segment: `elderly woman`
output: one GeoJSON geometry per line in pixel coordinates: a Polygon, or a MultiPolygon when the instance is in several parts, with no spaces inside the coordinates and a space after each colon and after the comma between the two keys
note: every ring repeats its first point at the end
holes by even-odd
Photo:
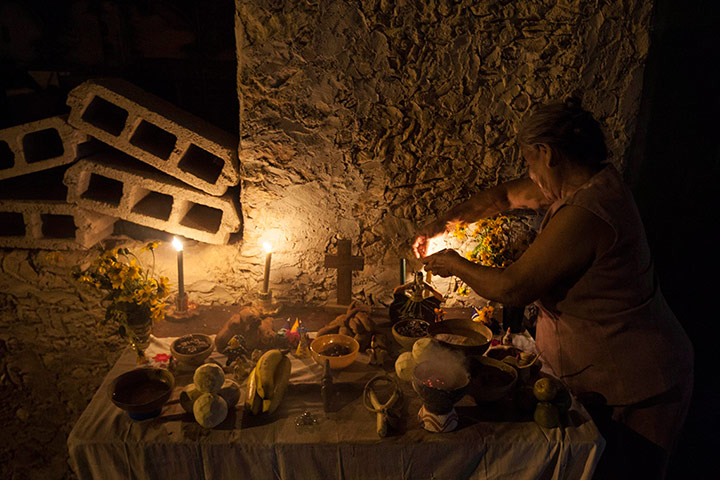
{"type": "Polygon", "coordinates": [[[537,349],[555,373],[580,397],[603,396],[613,419],[607,427],[598,421],[608,446],[597,472],[617,479],[623,476],[615,467],[628,457],[625,473],[642,464],[641,478],[662,478],[686,414],[692,389],[693,351],[689,339],[665,301],[658,286],[642,222],[631,193],[612,164],[605,163],[607,152],[600,125],[575,99],[539,107],[522,123],[517,139],[530,176],[482,191],[421,229],[413,248],[429,270],[440,276],[457,276],[483,297],[508,304],[523,305],[534,302],[539,306],[536,339],[537,349]],[[487,268],[469,261],[449,249],[425,257],[427,240],[448,230],[455,221],[470,223],[514,208],[548,208],[538,236],[521,258],[505,269],[487,268]]]}

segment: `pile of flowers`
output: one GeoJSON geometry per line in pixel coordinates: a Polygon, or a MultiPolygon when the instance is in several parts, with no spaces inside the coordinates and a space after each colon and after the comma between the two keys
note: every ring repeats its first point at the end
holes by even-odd
{"type": "Polygon", "coordinates": [[[469,260],[487,267],[505,268],[518,259],[529,246],[535,238],[535,232],[529,224],[524,221],[521,217],[500,215],[492,218],[484,219],[476,223],[472,231],[467,224],[458,224],[453,235],[461,240],[467,240],[471,249],[467,251],[466,256],[469,260]]]}
{"type": "Polygon", "coordinates": [[[167,276],[154,277],[155,260],[154,251],[160,243],[151,241],[140,252],[150,251],[154,263],[150,269],[143,267],[136,255],[126,248],[119,248],[103,251],[85,270],[77,267],[73,270],[73,277],[82,284],[88,285],[99,291],[106,291],[103,302],[106,306],[105,321],[114,322],[119,326],[119,334],[128,339],[136,349],[139,339],[135,336],[132,326],[144,321],[149,322],[163,319],[165,315],[165,299],[169,293],[167,276]]]}
{"type": "MultiPolygon", "coordinates": [[[[518,216],[499,215],[495,217],[481,220],[474,225],[458,224],[453,234],[457,238],[463,242],[461,248],[466,250],[465,256],[468,260],[487,267],[498,268],[505,268],[518,259],[530,245],[536,236],[536,232],[525,218],[518,216]]],[[[492,301],[482,308],[476,308],[476,312],[473,316],[473,320],[491,325],[496,312],[492,301]]],[[[458,282],[457,287],[458,294],[465,296],[469,294],[468,286],[463,282],[458,282]]]]}

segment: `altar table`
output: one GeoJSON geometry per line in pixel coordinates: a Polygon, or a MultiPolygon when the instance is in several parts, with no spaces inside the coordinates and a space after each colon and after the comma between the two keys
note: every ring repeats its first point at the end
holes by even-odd
{"type": "MultiPolygon", "coordinates": [[[[478,407],[468,395],[456,405],[461,424],[454,432],[432,433],[425,431],[417,417],[420,401],[408,382],[403,382],[405,424],[401,432],[381,439],[376,432],[375,414],[366,410],[361,402],[364,384],[382,369],[368,364],[368,357],[362,353],[353,365],[335,374],[335,383],[340,384],[332,412],[324,413],[320,392],[321,367],[310,358],[298,359],[291,355],[293,369],[290,384],[280,408],[271,417],[251,416],[242,409],[244,392],[238,405],[223,423],[213,429],[204,429],[179,405],[178,398],[183,386],[192,382],[192,372],[176,373],[175,390],[159,417],[136,422],[110,402],[108,386],[115,377],[137,366],[134,353],[128,349],[113,367],[74,427],[67,441],[72,465],[79,479],[254,479],[359,479],[590,479],[604,447],[604,440],[583,408],[574,401],[565,427],[544,429],[528,418],[520,418],[509,400],[478,407]],[[295,419],[304,412],[310,412],[319,421],[312,426],[298,427],[295,419]]],[[[170,338],[154,338],[148,355],[169,351],[170,338]]],[[[224,365],[225,357],[215,352],[212,357],[224,365]]]]}

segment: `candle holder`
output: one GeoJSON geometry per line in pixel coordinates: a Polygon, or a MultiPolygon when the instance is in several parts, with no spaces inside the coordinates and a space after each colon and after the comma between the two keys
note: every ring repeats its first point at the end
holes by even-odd
{"type": "Polygon", "coordinates": [[[199,314],[197,311],[198,304],[196,302],[190,301],[186,292],[181,295],[179,294],[175,297],[174,301],[167,306],[165,316],[166,320],[178,323],[187,321],[196,318],[199,314]]]}
{"type": "Polygon", "coordinates": [[[261,291],[257,293],[257,297],[259,302],[262,307],[269,310],[273,306],[272,289],[267,291],[261,291]]]}

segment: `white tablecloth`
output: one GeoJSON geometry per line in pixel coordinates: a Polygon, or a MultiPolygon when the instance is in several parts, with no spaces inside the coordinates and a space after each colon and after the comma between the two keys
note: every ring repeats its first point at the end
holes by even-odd
{"type": "MultiPolygon", "coordinates": [[[[270,418],[244,414],[241,401],[224,422],[212,430],[203,429],[177,402],[182,386],[192,381],[192,373],[177,374],[174,392],[159,417],[137,422],[111,403],[107,391],[109,383],[117,376],[137,366],[133,352],[127,350],[114,366],[67,438],[71,462],[80,479],[226,479],[230,478],[263,479],[541,479],[590,479],[604,447],[604,440],[584,410],[575,403],[569,414],[569,425],[546,430],[527,418],[520,419],[508,402],[478,408],[470,397],[465,397],[456,407],[460,417],[459,429],[448,433],[431,433],[424,430],[416,416],[421,402],[408,383],[403,382],[405,423],[402,433],[381,439],[377,436],[375,416],[362,406],[361,394],[364,384],[381,370],[368,364],[368,358],[361,354],[355,363],[337,374],[335,381],[342,385],[337,412],[323,412],[319,383],[323,370],[310,359],[292,358],[293,370],[290,386],[279,410],[270,418]],[[301,428],[296,426],[295,419],[307,410],[319,420],[315,426],[301,428]]],[[[171,338],[154,338],[147,354],[167,353],[171,338]]],[[[224,365],[224,357],[214,352],[213,356],[224,365]]]]}

